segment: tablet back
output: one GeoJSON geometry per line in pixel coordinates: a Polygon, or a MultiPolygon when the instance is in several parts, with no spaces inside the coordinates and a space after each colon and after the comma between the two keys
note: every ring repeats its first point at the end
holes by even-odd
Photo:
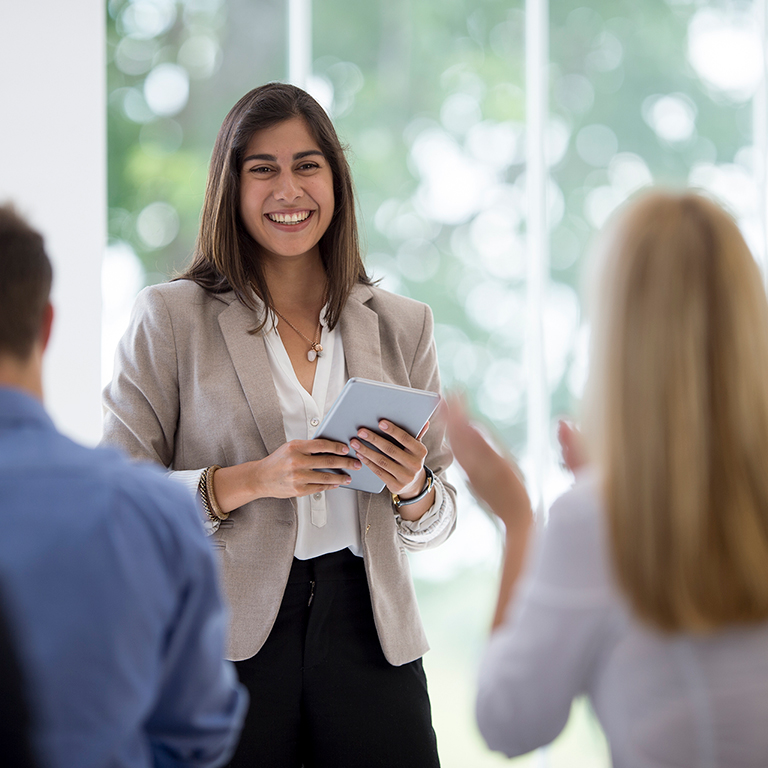
{"type": "MultiPolygon", "coordinates": [[[[438,405],[441,396],[436,393],[353,377],[348,380],[338,397],[312,437],[328,439],[349,444],[353,437],[368,445],[356,435],[359,428],[364,428],[395,442],[378,428],[378,423],[382,418],[390,421],[414,436],[420,432],[438,405]]],[[[384,482],[364,465],[360,470],[349,471],[353,482],[343,488],[378,493],[384,489],[384,482]]],[[[355,457],[355,451],[350,447],[350,456],[355,457]]]]}

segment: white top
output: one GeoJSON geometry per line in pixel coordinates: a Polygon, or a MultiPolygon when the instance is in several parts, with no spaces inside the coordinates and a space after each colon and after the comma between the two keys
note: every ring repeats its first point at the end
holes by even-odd
{"type": "Polygon", "coordinates": [[[573,697],[586,692],[607,736],[615,768],[765,768],[768,764],[768,623],[751,628],[733,628],[703,638],[686,635],[663,636],[633,618],[611,575],[604,521],[592,477],[585,477],[553,505],[547,527],[537,532],[535,543],[505,623],[491,637],[481,666],[477,707],[478,724],[489,746],[510,756],[525,753],[554,739],[566,724],[573,697]]]}
{"type": "MultiPolygon", "coordinates": [[[[279,319],[273,312],[262,331],[269,363],[282,414],[287,441],[311,439],[348,379],[341,333],[336,329],[328,330],[324,311],[320,317],[322,354],[318,357],[311,395],[299,382],[277,329],[279,319]]],[[[338,488],[297,498],[298,528],[295,555],[298,559],[308,559],[347,548],[356,555],[362,556],[356,491],[344,488],[338,488]]],[[[442,483],[435,477],[435,499],[431,508],[417,521],[405,521],[394,511],[399,535],[415,543],[425,543],[440,534],[451,521],[451,498],[443,490],[442,483]]],[[[172,478],[184,484],[191,492],[196,494],[203,469],[169,472],[172,478]]],[[[218,526],[205,518],[207,532],[212,533],[218,526]]]]}

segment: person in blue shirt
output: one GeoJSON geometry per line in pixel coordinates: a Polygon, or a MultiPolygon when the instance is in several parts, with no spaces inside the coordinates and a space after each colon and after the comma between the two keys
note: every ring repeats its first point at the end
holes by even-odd
{"type": "Polygon", "coordinates": [[[0,208],[0,520],[0,583],[3,587],[7,617],[18,654],[32,716],[32,742],[39,764],[48,768],[125,768],[217,766],[227,761],[235,747],[247,705],[247,695],[224,657],[225,618],[213,555],[191,497],[155,469],[131,463],[113,450],[84,448],[58,433],[42,404],[42,360],[54,317],[49,299],[52,272],[41,237],[9,207],[0,208]]]}

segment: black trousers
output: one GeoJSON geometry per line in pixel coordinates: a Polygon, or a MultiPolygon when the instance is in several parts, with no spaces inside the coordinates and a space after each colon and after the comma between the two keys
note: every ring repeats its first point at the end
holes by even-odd
{"type": "Polygon", "coordinates": [[[375,627],[363,561],[346,550],[305,561],[295,559],[275,626],[263,648],[253,657],[235,664],[241,681],[249,690],[251,702],[238,749],[229,766],[235,768],[439,768],[436,739],[432,724],[426,679],[420,659],[399,667],[391,666],[383,655],[375,627]]]}

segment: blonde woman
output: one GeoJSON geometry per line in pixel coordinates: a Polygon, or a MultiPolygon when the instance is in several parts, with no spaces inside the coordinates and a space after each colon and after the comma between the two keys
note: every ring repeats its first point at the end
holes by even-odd
{"type": "Polygon", "coordinates": [[[477,717],[489,747],[514,756],[551,742],[565,725],[574,696],[588,695],[606,734],[615,766],[755,767],[768,765],[768,310],[760,273],[734,221],[713,203],[697,194],[653,192],[631,205],[610,228],[597,261],[590,377],[585,400],[584,427],[593,467],[577,474],[576,486],[553,505],[548,522],[528,548],[531,514],[526,491],[512,468],[471,425],[461,407],[453,407],[449,429],[455,453],[477,492],[507,524],[507,549],[495,627],[481,667],[477,717]]]}

